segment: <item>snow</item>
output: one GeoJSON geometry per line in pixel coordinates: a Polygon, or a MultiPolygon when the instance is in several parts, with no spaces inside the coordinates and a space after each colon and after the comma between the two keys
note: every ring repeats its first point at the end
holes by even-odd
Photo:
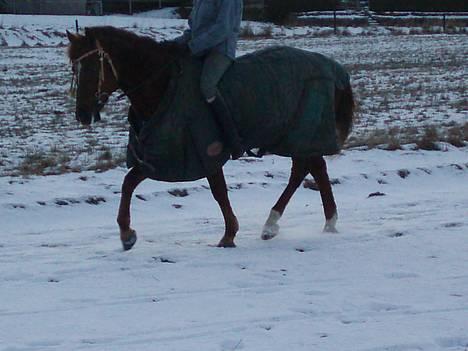
{"type": "Polygon", "coordinates": [[[178,19],[173,18],[172,12],[167,11],[163,12],[158,11],[132,16],[124,15],[96,16],[56,16],[34,15],[0,15],[0,46],[18,47],[21,46],[48,46],[67,45],[67,40],[65,30],[75,31],[75,20],[78,21],[80,29],[91,26],[113,26],[136,30],[141,34],[152,36],[162,40],[175,36],[181,33],[186,26],[186,20],[178,19]]]}
{"type": "Polygon", "coordinates": [[[223,226],[221,215],[204,181],[174,184],[146,181],[137,190],[133,206],[133,224],[139,235],[139,240],[131,252],[122,252],[114,219],[119,197],[118,191],[125,169],[118,169],[104,173],[88,172],[48,177],[0,178],[0,220],[3,229],[0,256],[0,350],[214,350],[465,350],[468,344],[468,283],[467,266],[468,150],[445,146],[446,151],[347,151],[341,156],[328,159],[329,175],[340,182],[334,188],[339,210],[338,234],[322,233],[323,217],[318,193],[301,187],[280,221],[280,235],[268,242],[260,239],[261,228],[271,206],[287,184],[289,159],[272,156],[259,160],[229,162],[225,169],[232,202],[241,226],[235,250],[210,247],[221,237],[223,226]],[[167,192],[173,188],[188,189],[188,197],[174,197],[167,192]],[[106,200],[97,205],[85,203],[89,197],[101,197],[106,200]],[[398,172],[403,169],[410,173],[404,179],[398,172]],[[379,191],[386,196],[367,197],[379,191]]]}
{"type": "MultiPolygon", "coordinates": [[[[65,96],[71,72],[64,51],[64,29],[74,30],[74,16],[1,16],[0,24],[0,172],[0,351],[60,350],[283,351],[337,350],[364,351],[465,351],[468,347],[468,210],[468,147],[458,148],[440,142],[440,151],[414,150],[414,144],[397,151],[350,149],[326,160],[338,207],[337,234],[322,233],[325,222],[319,192],[300,187],[279,222],[279,234],[269,242],[260,239],[262,228],[289,178],[290,159],[267,155],[261,160],[245,158],[227,163],[225,170],[232,205],[240,223],[236,249],[213,248],[224,232],[222,217],[205,180],[187,183],[164,183],[147,180],[137,188],[132,204],[132,223],[140,238],[132,251],[122,252],[115,220],[125,169],[120,167],[104,172],[84,171],[103,150],[122,151],[127,138],[126,103],[111,100],[102,123],[89,128],[77,127],[73,117],[74,102],[65,96]],[[69,166],[77,172],[50,176],[8,177],[27,160],[26,156],[44,150],[71,157],[69,166]],[[177,197],[168,193],[173,189],[186,190],[189,196],[177,197]]],[[[239,41],[240,55],[271,45],[285,44],[323,53],[343,63],[350,69],[354,88],[360,102],[360,119],[356,122],[354,136],[376,128],[413,127],[419,130],[429,122],[440,127],[466,124],[466,92],[463,87],[467,41],[464,35],[389,36],[382,32],[368,38],[365,33],[348,29],[351,36],[313,37],[328,29],[279,27],[251,22],[255,34],[272,28],[272,38],[239,41]]],[[[158,38],[173,38],[185,28],[185,22],[159,13],[150,18],[124,16],[78,17],[81,26],[104,24],[115,25],[158,38]]]]}
{"type": "Polygon", "coordinates": [[[135,14],[134,16],[139,17],[146,17],[162,19],[180,19],[180,15],[177,12],[177,8],[175,7],[167,7],[162,9],[149,11],[135,14]]]}

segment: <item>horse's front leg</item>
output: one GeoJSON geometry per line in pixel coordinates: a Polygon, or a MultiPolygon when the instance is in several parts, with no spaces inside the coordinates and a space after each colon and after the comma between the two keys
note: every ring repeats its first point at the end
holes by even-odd
{"type": "Polygon", "coordinates": [[[211,176],[207,177],[210,187],[213,196],[218,203],[222,212],[224,218],[225,226],[225,232],[223,238],[219,241],[218,247],[235,247],[234,238],[239,229],[239,225],[236,217],[233,212],[228,196],[227,186],[225,180],[222,167],[217,173],[211,176]]]}
{"type": "Polygon", "coordinates": [[[130,218],[130,207],[132,195],[136,187],[146,178],[138,167],[133,167],[127,174],[122,185],[122,190],[119,209],[117,220],[120,230],[120,236],[124,250],[126,251],[131,249],[136,242],[137,238],[136,233],[130,226],[131,219],[130,218]]]}

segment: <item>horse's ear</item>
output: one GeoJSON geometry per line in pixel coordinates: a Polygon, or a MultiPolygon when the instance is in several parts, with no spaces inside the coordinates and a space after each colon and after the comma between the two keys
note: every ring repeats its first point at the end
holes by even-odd
{"type": "Polygon", "coordinates": [[[92,40],[93,38],[94,40],[94,33],[93,28],[89,27],[85,27],[84,31],[85,35],[85,37],[92,40]]]}
{"type": "Polygon", "coordinates": [[[80,37],[79,34],[74,34],[70,32],[68,30],[66,31],[67,35],[68,38],[71,43],[78,41],[80,37]]]}

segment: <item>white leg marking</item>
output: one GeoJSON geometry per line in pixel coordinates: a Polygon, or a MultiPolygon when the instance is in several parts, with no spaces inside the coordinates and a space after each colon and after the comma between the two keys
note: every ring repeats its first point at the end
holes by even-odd
{"type": "Polygon", "coordinates": [[[273,238],[278,235],[279,231],[279,226],[277,223],[280,218],[281,218],[281,214],[277,211],[275,210],[271,210],[268,218],[264,225],[262,232],[261,238],[264,240],[268,240],[273,238]]]}
{"type": "Polygon", "coordinates": [[[338,233],[337,229],[336,228],[336,223],[338,219],[338,216],[336,211],[332,218],[326,221],[323,231],[329,233],[338,233]]]}

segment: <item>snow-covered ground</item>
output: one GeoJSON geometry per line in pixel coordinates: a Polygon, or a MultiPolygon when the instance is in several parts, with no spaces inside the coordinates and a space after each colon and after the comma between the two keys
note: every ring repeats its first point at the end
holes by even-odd
{"type": "MultiPolygon", "coordinates": [[[[126,103],[111,101],[102,123],[86,129],[77,125],[73,115],[74,102],[66,96],[71,71],[64,53],[65,29],[74,29],[74,17],[32,16],[0,16],[0,133],[0,351],[76,350],[267,351],[342,351],[466,351],[468,347],[468,147],[457,148],[441,143],[439,151],[414,150],[411,144],[398,151],[351,149],[327,160],[339,211],[338,234],[321,233],[324,222],[319,193],[301,186],[280,222],[281,234],[269,242],[260,241],[260,231],[270,209],[288,182],[290,160],[273,156],[229,162],[225,168],[232,203],[240,223],[236,249],[212,248],[223,234],[222,216],[204,180],[188,183],[145,182],[137,189],[132,208],[133,224],[140,238],[132,252],[121,251],[115,219],[125,169],[119,167],[102,173],[84,171],[111,157],[115,165],[127,139],[126,103]],[[12,177],[8,174],[31,174],[35,162],[53,163],[44,172],[75,171],[63,175],[12,177]]],[[[413,129],[416,135],[426,125],[435,125],[441,131],[461,127],[467,123],[466,58],[468,54],[467,35],[390,36],[379,32],[367,37],[356,31],[350,36],[317,36],[316,28],[273,28],[272,37],[240,41],[240,55],[270,45],[290,45],[332,56],[350,70],[360,112],[353,137],[361,137],[372,130],[413,129]]],[[[110,16],[78,18],[81,26],[112,24],[159,39],[175,38],[185,27],[185,20],[148,17],[110,16]]],[[[253,23],[250,28],[260,33],[269,26],[253,23]]]]}
{"type": "Polygon", "coordinates": [[[204,181],[174,184],[145,181],[137,191],[133,206],[133,222],[140,239],[132,251],[122,253],[114,219],[119,197],[118,191],[125,169],[120,169],[98,174],[90,172],[47,177],[19,178],[0,178],[0,220],[2,231],[0,250],[0,350],[206,350],[293,351],[328,350],[425,350],[465,351],[468,346],[468,186],[468,150],[446,146],[446,152],[404,151],[349,151],[328,161],[330,176],[340,182],[333,187],[339,208],[339,234],[322,234],[323,218],[318,192],[300,187],[281,221],[281,235],[266,243],[259,238],[261,228],[270,208],[287,183],[289,159],[269,157],[251,162],[244,160],[230,162],[225,168],[232,202],[240,223],[236,249],[213,248],[224,231],[221,215],[204,181]],[[188,197],[176,197],[167,192],[172,189],[187,189],[188,197]],[[380,192],[381,196],[368,196],[380,192]]]}

